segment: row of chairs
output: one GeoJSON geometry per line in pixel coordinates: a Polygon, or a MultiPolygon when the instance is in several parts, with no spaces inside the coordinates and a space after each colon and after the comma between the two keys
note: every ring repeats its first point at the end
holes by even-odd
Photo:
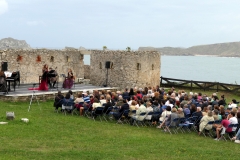
{"type": "MultiPolygon", "coordinates": [[[[198,124],[202,117],[197,117],[195,116],[188,118],[175,118],[169,126],[164,126],[171,135],[173,131],[175,134],[178,133],[178,129],[183,133],[184,133],[186,129],[187,132],[191,132],[191,130],[198,132],[198,131],[195,126],[198,125],[198,124]],[[174,123],[179,123],[178,125],[172,126],[171,124],[174,123]]],[[[236,132],[234,131],[230,132],[226,132],[227,129],[230,128],[237,128],[238,126],[238,124],[231,124],[226,128],[223,127],[223,128],[221,132],[221,138],[226,141],[227,141],[227,137],[230,140],[232,140],[232,136],[236,134],[236,132]]],[[[202,132],[205,137],[207,137],[207,135],[212,138],[214,136],[214,132],[216,131],[214,127],[210,130],[207,130],[207,132],[205,128],[209,125],[220,124],[221,124],[221,120],[217,120],[213,121],[209,121],[204,127],[203,132],[202,132]]]]}
{"type": "MultiPolygon", "coordinates": [[[[231,142],[233,136],[237,133],[236,132],[237,129],[235,131],[227,132],[227,129],[231,129],[232,130],[233,128],[238,128],[238,125],[240,124],[229,124],[227,128],[223,127],[222,128],[220,135],[222,136],[219,138],[224,140],[227,141],[227,137],[231,142]]],[[[213,128],[206,133],[207,132],[203,132],[203,134],[206,138],[207,136],[207,135],[212,138],[214,134],[215,131],[216,133],[216,130],[213,126],[213,128]]],[[[221,124],[221,120],[217,120],[215,121],[210,121],[206,124],[205,128],[208,125],[221,124]]]]}
{"type": "MultiPolygon", "coordinates": [[[[160,116],[160,112],[142,112],[140,115],[136,116],[136,110],[131,111],[132,115],[130,118],[129,115],[130,110],[124,110],[119,116],[119,118],[115,120],[117,124],[124,124],[124,123],[139,127],[140,126],[152,126],[152,122],[150,119],[146,119],[147,116],[160,116]],[[138,117],[144,117],[142,118],[138,119],[140,118],[138,117]]],[[[197,128],[196,127],[200,121],[202,117],[203,116],[197,117],[199,116],[191,116],[193,117],[185,118],[175,118],[170,124],[170,125],[164,127],[163,129],[167,130],[170,134],[175,134],[179,133],[179,131],[182,133],[186,133],[186,132],[190,133],[191,131],[198,132],[197,128]],[[177,125],[172,125],[172,124],[176,124],[177,125]]],[[[107,121],[113,121],[114,119],[114,114],[118,113],[118,108],[116,107],[109,107],[104,113],[104,106],[100,107],[98,107],[93,111],[91,111],[90,107],[84,109],[84,116],[91,118],[95,121],[98,117],[101,122],[104,120],[107,121]]],[[[213,137],[215,131],[216,130],[212,129],[207,132],[206,132],[205,128],[209,125],[217,124],[221,124],[221,120],[217,120],[215,121],[211,121],[207,123],[202,132],[205,137],[210,136],[208,137],[213,137]]],[[[78,115],[77,109],[73,106],[64,106],[63,104],[62,108],[62,112],[66,115],[68,113],[74,114],[78,115]]],[[[227,141],[227,139],[231,140],[232,136],[236,133],[235,132],[231,132],[231,133],[226,132],[227,128],[224,128],[221,133],[221,138],[227,141]]],[[[227,127],[230,128],[238,127],[238,124],[231,124],[227,127]]]]}
{"type": "Polygon", "coordinates": [[[95,122],[96,118],[99,118],[101,122],[104,118],[105,121],[113,121],[115,118],[114,119],[114,114],[119,114],[117,119],[116,119],[116,123],[125,124],[123,123],[130,124],[130,121],[132,121],[132,125],[136,125],[138,128],[141,124],[141,126],[147,126],[147,125],[151,126],[152,124],[151,120],[144,119],[146,118],[144,117],[150,116],[155,116],[153,115],[160,116],[160,112],[142,112],[137,118],[136,114],[136,110],[131,111],[129,110],[125,110],[121,113],[118,112],[119,109],[116,107],[110,107],[105,111],[107,112],[103,112],[104,110],[104,106],[101,107],[98,107],[93,111],[90,110],[90,108],[86,108],[84,111],[84,115],[87,117],[92,118],[95,122]],[[129,112],[131,112],[132,116],[129,116],[129,112]],[[144,118],[139,119],[139,117],[143,117],[144,118]]]}

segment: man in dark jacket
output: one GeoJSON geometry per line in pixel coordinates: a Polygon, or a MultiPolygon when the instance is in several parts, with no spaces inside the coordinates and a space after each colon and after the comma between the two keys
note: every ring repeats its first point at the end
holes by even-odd
{"type": "Polygon", "coordinates": [[[55,98],[54,105],[54,106],[56,109],[57,111],[59,107],[62,108],[62,105],[64,97],[61,92],[62,91],[58,91],[58,93],[55,98]]]}
{"type": "Polygon", "coordinates": [[[123,103],[124,103],[120,108],[118,112],[115,114],[114,115],[115,119],[118,120],[122,115],[125,110],[129,110],[129,106],[126,100],[127,99],[123,99],[123,103]]]}
{"type": "Polygon", "coordinates": [[[128,99],[129,97],[128,87],[127,89],[126,87],[125,92],[124,91],[122,95],[123,99],[128,99]]]}

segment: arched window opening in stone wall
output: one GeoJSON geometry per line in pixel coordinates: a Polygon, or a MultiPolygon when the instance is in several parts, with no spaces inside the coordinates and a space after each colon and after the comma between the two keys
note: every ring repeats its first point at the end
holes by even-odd
{"type": "Polygon", "coordinates": [[[110,67],[112,70],[113,68],[113,62],[111,62],[110,67]]]}
{"type": "Polygon", "coordinates": [[[139,63],[137,63],[137,70],[141,70],[141,64],[139,63]]]}
{"type": "Polygon", "coordinates": [[[154,70],[154,64],[152,64],[152,70],[154,70]]]}
{"type": "Polygon", "coordinates": [[[102,63],[100,61],[99,65],[99,69],[102,69],[102,63]]]}
{"type": "Polygon", "coordinates": [[[50,62],[54,62],[54,56],[51,56],[50,58],[50,62]]]}

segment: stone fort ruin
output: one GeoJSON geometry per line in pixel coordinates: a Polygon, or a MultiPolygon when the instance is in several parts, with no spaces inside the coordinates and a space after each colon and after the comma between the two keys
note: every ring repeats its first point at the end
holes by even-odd
{"type": "MultiPolygon", "coordinates": [[[[61,50],[37,49],[13,49],[1,50],[0,53],[1,62],[8,62],[8,71],[20,71],[21,78],[20,81],[22,83],[38,83],[39,77],[42,73],[42,66],[46,64],[54,69],[57,68],[58,74],[67,74],[67,69],[71,68],[77,80],[79,78],[84,78],[84,74],[89,73],[86,77],[90,77],[90,83],[94,85],[125,88],[126,87],[135,87],[154,86],[159,85],[160,77],[160,53],[156,51],[130,51],[115,50],[117,51],[110,50],[106,51],[98,50],[81,50],[69,48],[61,50]],[[90,54],[90,67],[85,65],[85,67],[83,62],[84,54],[90,54]],[[108,68],[106,68],[106,63],[108,63],[108,68]]],[[[61,75],[59,81],[62,82],[61,75]]]]}
{"type": "Polygon", "coordinates": [[[129,87],[127,88],[138,86],[136,87],[154,86],[159,85],[160,81],[160,53],[156,51],[123,51],[119,50],[115,51],[110,50],[108,51],[92,50],[90,60],[90,80],[91,84],[96,85],[101,85],[114,86],[122,88],[129,87]]]}
{"type": "MultiPolygon", "coordinates": [[[[54,68],[52,69],[57,69],[58,74],[67,74],[68,67],[72,69],[75,76],[78,77],[83,77],[84,75],[84,68],[83,55],[79,50],[75,49],[56,50],[40,49],[6,49],[8,50],[4,50],[0,51],[0,54],[1,62],[8,62],[8,71],[20,71],[20,83],[37,83],[39,80],[39,76],[42,75],[42,68],[44,64],[48,64],[48,66],[54,68]]],[[[60,81],[64,81],[60,77],[60,81]]]]}

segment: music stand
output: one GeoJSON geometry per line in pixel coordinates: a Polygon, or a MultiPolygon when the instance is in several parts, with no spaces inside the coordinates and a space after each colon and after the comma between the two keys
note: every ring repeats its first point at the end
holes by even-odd
{"type": "MultiPolygon", "coordinates": [[[[35,98],[37,102],[39,107],[40,107],[39,104],[39,102],[35,94],[35,88],[36,84],[34,82],[33,86],[33,90],[32,95],[30,101],[29,108],[28,106],[28,111],[29,113],[32,102],[33,98],[35,97],[35,98]]],[[[41,111],[41,108],[40,109],[41,111]]]]}

